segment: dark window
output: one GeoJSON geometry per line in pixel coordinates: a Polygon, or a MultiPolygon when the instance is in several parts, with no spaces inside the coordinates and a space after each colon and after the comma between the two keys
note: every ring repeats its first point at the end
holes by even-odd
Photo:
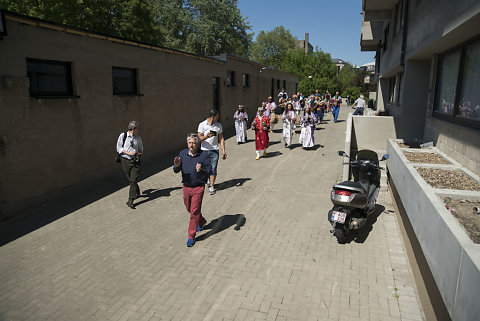
{"type": "Polygon", "coordinates": [[[403,72],[398,74],[397,75],[396,79],[397,83],[396,87],[397,92],[396,97],[396,101],[397,105],[401,106],[402,93],[403,87],[402,85],[404,73],[403,72]]]}
{"type": "Polygon", "coordinates": [[[480,124],[480,40],[463,45],[458,48],[440,55],[438,60],[437,73],[433,111],[436,116],[478,128],[480,124]]]}
{"type": "Polygon", "coordinates": [[[459,105],[456,114],[460,117],[480,121],[480,46],[480,41],[467,46],[465,48],[463,67],[459,99],[459,105]]]}
{"type": "Polygon", "coordinates": [[[1,9],[0,12],[0,37],[1,35],[5,35],[7,34],[6,29],[6,25],[4,13],[1,9]]]}
{"type": "Polygon", "coordinates": [[[286,91],[287,89],[286,84],[286,80],[283,80],[283,87],[286,91]]]}
{"type": "Polygon", "coordinates": [[[394,104],[396,99],[395,96],[396,88],[395,77],[391,77],[390,79],[389,77],[389,102],[392,104],[394,104]]]}
{"type": "Polygon", "coordinates": [[[280,79],[277,79],[277,89],[280,89],[280,79]]]}
{"type": "Polygon", "coordinates": [[[383,48],[383,51],[386,51],[387,50],[387,46],[389,39],[389,25],[387,25],[384,30],[383,48]]]}
{"type": "Polygon", "coordinates": [[[227,70],[227,75],[226,82],[227,86],[235,86],[235,72],[233,71],[227,70]]]}
{"type": "Polygon", "coordinates": [[[250,87],[249,74],[243,74],[243,87],[250,87]]]}
{"type": "Polygon", "coordinates": [[[137,85],[137,70],[132,68],[112,67],[112,72],[113,94],[116,95],[134,95],[138,94],[137,85]]]}
{"type": "Polygon", "coordinates": [[[71,62],[65,62],[33,59],[27,58],[27,74],[29,78],[30,86],[30,96],[34,97],[43,96],[72,96],[73,94],[71,72],[71,62]]]}
{"type": "Polygon", "coordinates": [[[436,90],[436,95],[434,109],[437,112],[452,115],[454,114],[456,89],[461,57],[461,50],[459,49],[444,55],[440,56],[438,62],[436,90]]]}

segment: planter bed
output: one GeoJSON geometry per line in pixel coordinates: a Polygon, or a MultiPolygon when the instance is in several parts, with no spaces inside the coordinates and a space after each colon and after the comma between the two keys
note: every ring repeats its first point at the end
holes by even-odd
{"type": "Polygon", "coordinates": [[[462,190],[471,191],[480,191],[480,183],[471,177],[466,174],[461,170],[449,170],[437,168],[425,167],[415,167],[415,168],[425,181],[431,186],[435,188],[444,189],[462,190]]]}
{"type": "Polygon", "coordinates": [[[451,164],[451,163],[440,155],[436,153],[428,152],[413,152],[403,151],[403,153],[407,159],[411,162],[417,163],[438,164],[452,165],[451,164]]]}
{"type": "Polygon", "coordinates": [[[476,200],[460,199],[453,199],[449,197],[442,198],[442,199],[446,207],[458,221],[462,224],[471,240],[476,244],[480,244],[480,215],[476,213],[478,208],[480,207],[480,201],[476,200]]]}
{"type": "MultiPolygon", "coordinates": [[[[478,301],[480,293],[480,245],[473,242],[466,229],[459,220],[463,220],[468,225],[475,225],[465,218],[457,218],[452,214],[460,209],[460,200],[480,201],[480,192],[477,185],[480,181],[479,177],[451,158],[434,147],[426,149],[416,149],[414,153],[435,153],[449,161],[450,165],[441,164],[421,163],[410,161],[404,153],[406,149],[401,148],[403,141],[389,139],[387,152],[391,155],[386,164],[391,180],[395,186],[406,213],[437,285],[446,307],[452,320],[480,320],[480,305],[478,301]],[[453,212],[447,208],[440,196],[457,200],[452,204],[453,212]],[[426,182],[435,177],[430,185],[426,182]],[[463,178],[462,184],[456,184],[463,178]],[[467,186],[472,190],[465,190],[467,186]]],[[[470,212],[474,206],[468,205],[470,212]]]]}

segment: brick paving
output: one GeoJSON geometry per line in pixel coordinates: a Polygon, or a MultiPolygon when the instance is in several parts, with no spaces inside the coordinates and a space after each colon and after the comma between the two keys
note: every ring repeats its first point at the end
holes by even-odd
{"type": "MultiPolygon", "coordinates": [[[[412,321],[425,319],[388,192],[382,192],[379,201],[385,208],[355,240],[341,246],[329,232],[331,228],[326,215],[331,206],[329,195],[331,185],[341,179],[342,161],[335,151],[343,149],[346,122],[336,123],[330,122],[316,131],[316,143],[324,146],[312,151],[302,151],[298,145],[292,150],[285,149],[279,132],[272,135],[268,158],[255,161],[254,142],[236,146],[234,137],[227,140],[228,159],[220,162],[217,195],[205,195],[203,209],[209,228],[197,234],[197,242],[193,248],[186,248],[188,216],[183,205],[180,176],[168,168],[140,182],[141,190],[151,192],[133,211],[126,206],[127,187],[108,195],[5,245],[0,248],[0,320],[257,320],[399,320],[412,321]]],[[[342,107],[340,119],[345,119],[349,109],[342,107]]]]}

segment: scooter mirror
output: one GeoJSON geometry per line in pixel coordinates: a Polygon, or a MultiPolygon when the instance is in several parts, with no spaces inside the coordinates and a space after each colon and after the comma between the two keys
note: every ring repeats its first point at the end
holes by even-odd
{"type": "Polygon", "coordinates": [[[340,156],[346,156],[346,153],[343,151],[339,151],[336,153],[340,156]]]}
{"type": "Polygon", "coordinates": [[[383,154],[382,160],[386,160],[389,159],[389,154],[385,154],[384,156],[383,154]]]}

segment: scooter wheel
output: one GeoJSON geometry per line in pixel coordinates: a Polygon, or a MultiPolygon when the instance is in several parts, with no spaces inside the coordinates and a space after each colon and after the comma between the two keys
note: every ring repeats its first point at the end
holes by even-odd
{"type": "Polygon", "coordinates": [[[343,228],[336,228],[334,232],[334,234],[336,237],[339,244],[341,244],[345,243],[346,236],[344,232],[343,228]]]}

